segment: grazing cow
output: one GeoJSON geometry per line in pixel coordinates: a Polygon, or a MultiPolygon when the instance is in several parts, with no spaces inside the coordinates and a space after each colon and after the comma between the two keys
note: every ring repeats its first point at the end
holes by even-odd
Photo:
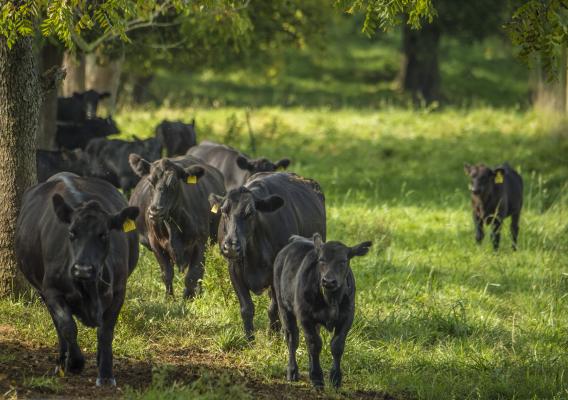
{"type": "Polygon", "coordinates": [[[274,263],[274,284],[280,317],[288,346],[289,354],[287,373],[288,380],[295,381],[299,378],[296,352],[299,342],[298,322],[302,327],[309,353],[310,380],[315,387],[323,388],[323,375],[319,360],[322,347],[322,342],[318,327],[323,326],[333,334],[330,345],[333,358],[333,366],[330,372],[330,380],[333,386],[337,388],[341,385],[342,375],[340,364],[344,349],[347,335],[353,322],[355,307],[355,280],[349,264],[353,257],[367,254],[372,243],[365,242],[353,247],[349,247],[338,241],[323,243],[320,234],[315,234],[311,240],[297,236],[292,237],[289,244],[280,251],[274,263]]]}
{"type": "Polygon", "coordinates": [[[211,213],[208,198],[210,193],[224,195],[223,179],[221,173],[214,168],[191,156],[183,156],[169,159],[165,158],[151,163],[136,154],[130,154],[129,159],[130,165],[137,175],[142,178],[131,195],[130,204],[139,206],[141,211],[136,223],[141,239],[141,243],[153,251],[162,271],[162,275],[166,288],[166,294],[173,295],[173,265],[177,264],[181,273],[186,268],[184,298],[194,297],[199,290],[204,271],[204,254],[209,236],[215,239],[220,216],[211,213]]]}
{"type": "Polygon", "coordinates": [[[286,158],[273,163],[269,160],[265,158],[253,159],[231,147],[224,145],[208,141],[203,141],[197,146],[190,149],[188,153],[203,160],[218,169],[223,173],[225,181],[225,186],[227,191],[237,188],[245,184],[248,178],[256,173],[263,172],[271,172],[284,170],[290,165],[290,160],[286,158]]]}
{"type": "Polygon", "coordinates": [[[140,178],[130,167],[128,156],[135,152],[150,161],[155,161],[161,157],[161,146],[158,140],[155,138],[144,140],[126,141],[115,139],[111,140],[104,138],[97,138],[90,141],[85,149],[89,162],[89,169],[88,174],[108,181],[116,187],[121,188],[124,192],[128,192],[135,187],[140,178]]]}
{"type": "Polygon", "coordinates": [[[23,196],[22,206],[16,225],[15,249],[20,268],[26,278],[36,289],[46,305],[55,325],[59,341],[59,356],[56,369],[60,374],[79,373],[83,370],[85,360],[77,341],[77,327],[73,316],[89,327],[97,327],[97,361],[98,371],[97,386],[107,384],[116,385],[112,370],[112,343],[115,324],[125,297],[127,279],[136,265],[138,258],[138,241],[136,232],[130,232],[139,211],[137,207],[129,207],[120,193],[111,185],[104,181],[92,178],[83,178],[71,173],[60,173],[41,183],[28,189],[23,196]]]}
{"type": "Polygon", "coordinates": [[[254,307],[250,292],[260,294],[270,286],[271,303],[268,312],[272,329],[277,330],[279,325],[277,305],[273,288],[273,263],[277,254],[287,243],[290,235],[310,236],[319,231],[325,238],[326,228],[325,201],[319,184],[315,181],[290,173],[260,173],[255,175],[242,187],[230,190],[224,198],[214,195],[209,196],[213,211],[221,211],[222,216],[219,228],[218,240],[222,254],[229,262],[229,271],[232,284],[238,298],[246,336],[249,340],[253,340],[253,327],[254,307]]]}
{"type": "Polygon", "coordinates": [[[156,136],[160,141],[166,150],[167,157],[172,157],[184,155],[191,147],[196,145],[195,119],[194,118],[190,124],[186,124],[180,121],[172,121],[164,120],[156,127],[155,132],[156,136]]]}
{"type": "Polygon", "coordinates": [[[474,221],[477,244],[481,243],[484,237],[483,224],[492,225],[491,239],[495,250],[499,248],[501,226],[505,218],[511,216],[511,231],[514,251],[516,250],[520,216],[523,200],[523,182],[521,176],[511,167],[506,163],[492,170],[483,164],[475,165],[464,164],[464,170],[471,180],[470,186],[474,221]]]}
{"type": "Polygon", "coordinates": [[[87,119],[95,118],[97,114],[97,110],[99,101],[111,96],[109,92],[100,93],[94,90],[89,90],[81,93],[74,92],[72,97],[59,97],[57,100],[57,120],[60,121],[73,122],[77,123],[85,121],[87,119]]]}
{"type": "Polygon", "coordinates": [[[56,143],[60,148],[73,149],[79,148],[83,150],[91,139],[105,137],[120,132],[115,122],[111,117],[105,118],[96,118],[88,119],[78,124],[72,123],[57,123],[56,139],[56,143]]]}
{"type": "Polygon", "coordinates": [[[53,175],[60,172],[71,172],[81,176],[85,174],[87,169],[87,162],[82,150],[77,149],[72,151],[65,150],[59,151],[36,150],[36,165],[38,182],[43,182],[53,175]]]}

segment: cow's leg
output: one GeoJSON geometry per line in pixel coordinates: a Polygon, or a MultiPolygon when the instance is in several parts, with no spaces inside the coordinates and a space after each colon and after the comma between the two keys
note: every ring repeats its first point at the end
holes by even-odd
{"type": "Polygon", "coordinates": [[[240,306],[240,311],[244,326],[245,334],[248,340],[250,341],[254,340],[254,333],[253,335],[254,328],[253,324],[254,312],[254,305],[250,293],[243,280],[239,271],[240,265],[236,263],[231,262],[229,266],[230,277],[234,289],[238,298],[240,306]]]}
{"type": "Polygon", "coordinates": [[[165,284],[166,288],[166,295],[171,295],[172,297],[174,293],[173,290],[173,278],[174,272],[173,265],[169,256],[160,249],[153,249],[153,251],[160,267],[162,275],[162,278],[165,284]]]}
{"type": "Polygon", "coordinates": [[[475,235],[476,243],[480,245],[484,238],[483,219],[479,217],[475,211],[473,213],[473,220],[475,228],[475,235]]]}
{"type": "Polygon", "coordinates": [[[117,294],[115,292],[113,302],[110,308],[106,310],[103,316],[103,323],[97,330],[97,337],[98,341],[97,350],[97,356],[98,376],[96,382],[96,386],[109,385],[116,386],[116,382],[113,375],[113,361],[112,344],[115,325],[124,300],[124,292],[117,294]]]}
{"type": "Polygon", "coordinates": [[[511,229],[512,243],[513,250],[517,251],[517,242],[519,230],[519,226],[520,212],[519,212],[512,214],[511,229]]]}
{"type": "Polygon", "coordinates": [[[501,221],[498,219],[496,217],[492,223],[492,227],[491,238],[494,250],[497,251],[499,247],[500,239],[501,233],[500,235],[501,225],[501,221]]]}
{"type": "Polygon", "coordinates": [[[84,367],[85,360],[77,343],[77,327],[70,309],[60,295],[54,295],[46,294],[45,298],[46,304],[56,327],[60,345],[60,351],[65,350],[65,355],[60,355],[60,363],[57,368],[64,373],[81,373],[84,367]]]}
{"type": "Polygon", "coordinates": [[[340,325],[335,328],[330,347],[333,358],[333,365],[330,371],[330,383],[336,388],[340,388],[342,381],[341,360],[344,350],[347,334],[352,324],[353,318],[352,316],[343,321],[340,325]]]}
{"type": "Polygon", "coordinates": [[[289,353],[287,371],[287,379],[290,381],[297,381],[299,377],[298,367],[296,359],[296,353],[299,342],[299,333],[296,318],[294,314],[283,309],[280,309],[280,314],[284,332],[287,343],[289,353]]]}
{"type": "Polygon", "coordinates": [[[187,269],[185,277],[184,299],[193,298],[201,291],[201,283],[204,273],[204,262],[205,244],[198,244],[192,251],[190,259],[190,264],[187,269]]]}
{"type": "Polygon", "coordinates": [[[302,321],[302,325],[309,354],[309,375],[313,386],[318,389],[322,389],[324,385],[323,374],[320,363],[320,355],[322,347],[322,341],[318,330],[315,323],[312,321],[302,321]]]}
{"type": "Polygon", "coordinates": [[[279,315],[278,305],[275,292],[274,287],[270,287],[269,294],[271,301],[268,310],[268,315],[270,323],[270,327],[271,331],[277,333],[280,331],[281,327],[279,315]]]}

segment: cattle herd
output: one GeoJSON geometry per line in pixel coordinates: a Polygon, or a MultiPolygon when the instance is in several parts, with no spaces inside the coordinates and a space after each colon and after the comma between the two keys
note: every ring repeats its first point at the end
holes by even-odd
{"type": "MultiPolygon", "coordinates": [[[[254,306],[250,292],[259,295],[267,289],[271,300],[268,311],[271,330],[284,332],[289,352],[287,379],[296,381],[299,377],[296,356],[301,325],[309,352],[309,377],[314,387],[323,388],[324,381],[319,359],[322,343],[319,331],[321,326],[332,332],[331,347],[333,362],[329,377],[333,387],[340,387],[342,379],[340,364],[347,335],[353,322],[355,306],[355,281],[350,265],[351,258],[367,254],[371,246],[370,240],[351,247],[337,241],[326,241],[326,210],[323,190],[317,181],[284,170],[291,164],[287,158],[274,162],[265,158],[253,159],[231,147],[207,141],[196,144],[195,121],[189,123],[162,121],[153,139],[129,141],[110,140],[105,137],[119,131],[112,120],[96,117],[97,102],[108,95],[89,91],[58,100],[57,151],[37,151],[38,183],[25,192],[16,230],[16,252],[22,272],[38,292],[49,311],[58,334],[59,350],[56,371],[61,374],[82,372],[85,361],[77,342],[76,318],[89,327],[97,327],[97,385],[114,385],[112,347],[114,328],[125,297],[127,279],[137,264],[140,243],[153,252],[159,265],[167,295],[173,295],[174,264],[185,277],[184,298],[192,298],[201,292],[200,283],[204,273],[204,253],[209,240],[217,243],[229,266],[228,273],[239,302],[245,334],[250,341],[254,339],[254,306]]],[[[492,225],[492,245],[498,250],[502,220],[510,215],[514,250],[517,245],[518,225],[522,202],[522,178],[506,163],[495,169],[482,165],[464,165],[469,178],[477,243],[483,241],[483,224],[492,225]]]]}

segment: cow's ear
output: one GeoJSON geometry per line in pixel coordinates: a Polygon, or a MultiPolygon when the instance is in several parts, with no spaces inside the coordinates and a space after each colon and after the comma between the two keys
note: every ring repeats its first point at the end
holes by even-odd
{"type": "Polygon", "coordinates": [[[255,198],[255,207],[257,211],[264,212],[271,212],[275,211],[280,208],[284,205],[284,199],[277,195],[270,195],[266,197],[261,199],[255,198]]]}
{"type": "Polygon", "coordinates": [[[60,221],[67,224],[71,223],[71,218],[73,211],[74,211],[72,207],[68,205],[60,194],[55,194],[52,196],[52,200],[54,211],[60,221]]]}
{"type": "Polygon", "coordinates": [[[470,176],[473,169],[473,166],[467,163],[464,163],[464,171],[466,175],[470,176]]]}
{"type": "Polygon", "coordinates": [[[134,173],[140,177],[142,177],[149,174],[151,165],[151,163],[144,159],[139,155],[135,153],[131,153],[129,156],[129,163],[134,173]]]}
{"type": "Polygon", "coordinates": [[[111,216],[109,222],[109,229],[117,230],[121,230],[125,232],[129,232],[135,229],[135,221],[139,214],[139,207],[130,206],[123,209],[119,212],[111,216]]]}
{"type": "Polygon", "coordinates": [[[290,164],[290,160],[286,158],[280,160],[275,163],[276,169],[277,170],[283,170],[287,169],[290,164]]]}
{"type": "Polygon", "coordinates": [[[185,170],[180,168],[182,172],[178,174],[179,178],[183,180],[185,182],[189,184],[196,184],[199,178],[201,178],[205,173],[205,172],[204,168],[200,166],[195,165],[187,168],[185,170]]]}
{"type": "Polygon", "coordinates": [[[321,252],[323,244],[323,241],[321,236],[320,233],[315,233],[312,238],[316,252],[319,254],[321,252]]]}
{"type": "Polygon", "coordinates": [[[193,126],[191,127],[195,127],[196,124],[195,119],[196,118],[192,118],[192,120],[190,124],[191,125],[193,126]]]}
{"type": "Polygon", "coordinates": [[[103,99],[107,98],[111,96],[111,93],[109,92],[104,92],[99,94],[99,99],[103,99]]]}
{"type": "Polygon", "coordinates": [[[251,163],[247,158],[242,156],[238,156],[236,160],[237,165],[240,169],[245,170],[251,171],[254,170],[254,164],[251,163]]]}
{"type": "Polygon", "coordinates": [[[220,208],[224,198],[223,197],[213,193],[211,193],[208,199],[211,206],[211,212],[215,214],[219,211],[220,208]]]}
{"type": "Polygon", "coordinates": [[[371,241],[367,241],[359,244],[350,248],[349,253],[349,258],[351,258],[357,256],[363,256],[367,254],[372,244],[372,242],[371,241]]]}
{"type": "Polygon", "coordinates": [[[494,179],[494,183],[498,185],[503,184],[505,175],[505,169],[501,167],[500,167],[493,170],[494,179]]]}

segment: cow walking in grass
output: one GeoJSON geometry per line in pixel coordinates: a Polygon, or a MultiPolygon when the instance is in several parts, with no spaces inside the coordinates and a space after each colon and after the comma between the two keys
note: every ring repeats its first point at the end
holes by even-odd
{"type": "Polygon", "coordinates": [[[213,211],[221,213],[218,240],[222,254],[229,262],[229,272],[232,284],[238,298],[246,336],[250,340],[254,339],[253,330],[254,307],[250,292],[260,295],[265,289],[270,287],[271,302],[268,312],[272,330],[279,330],[278,310],[273,288],[273,263],[277,254],[287,243],[290,236],[295,234],[310,236],[318,231],[325,236],[326,228],[326,220],[324,196],[318,183],[291,173],[260,173],[255,175],[242,187],[229,191],[225,197],[213,195],[209,196],[213,211]]]}
{"type": "Polygon", "coordinates": [[[208,238],[216,239],[219,216],[210,212],[208,197],[210,193],[224,195],[223,177],[218,170],[191,156],[161,159],[151,163],[136,154],[130,154],[129,159],[131,167],[141,179],[131,195],[130,204],[140,207],[141,212],[135,223],[141,237],[141,243],[152,250],[160,266],[167,294],[173,295],[173,265],[177,264],[182,273],[186,268],[184,298],[192,298],[197,294],[204,271],[204,256],[208,238]]]}
{"type": "Polygon", "coordinates": [[[521,176],[511,167],[506,163],[501,166],[492,169],[482,164],[474,165],[465,164],[464,169],[470,180],[470,186],[475,230],[477,243],[481,243],[484,237],[484,224],[492,226],[491,238],[494,249],[498,251],[500,240],[500,231],[505,218],[511,216],[511,225],[512,247],[516,251],[519,228],[519,222],[523,201],[523,182],[521,176]]]}
{"type": "Polygon", "coordinates": [[[330,374],[331,384],[337,388],[341,385],[342,375],[340,363],[344,350],[346,338],[353,322],[355,306],[355,280],[349,264],[351,259],[356,256],[362,256],[368,253],[372,242],[365,242],[353,247],[349,247],[340,242],[334,241],[323,243],[321,235],[315,234],[312,239],[293,236],[290,243],[279,252],[274,263],[274,285],[279,312],[289,351],[289,358],[286,377],[291,381],[298,380],[299,376],[296,358],[296,352],[299,342],[299,333],[298,324],[302,327],[309,353],[309,374],[312,384],[318,388],[322,388],[324,384],[320,360],[322,342],[319,332],[321,325],[333,333],[331,348],[333,364],[330,374]]]}
{"type": "Polygon", "coordinates": [[[56,367],[60,374],[79,373],[84,369],[85,360],[77,341],[77,329],[74,316],[87,326],[97,328],[97,360],[98,372],[97,385],[116,384],[112,371],[113,365],[112,344],[115,325],[125,297],[126,283],[138,260],[138,240],[133,221],[139,213],[138,207],[128,207],[123,197],[112,185],[99,179],[85,178],[69,173],[60,173],[26,191],[23,198],[21,211],[17,221],[15,248],[21,271],[38,292],[46,305],[56,328],[59,342],[59,356],[56,367]]]}
{"type": "Polygon", "coordinates": [[[208,141],[203,141],[198,145],[189,149],[188,154],[198,157],[218,169],[223,173],[226,190],[235,189],[245,184],[249,177],[260,172],[271,172],[284,170],[290,165],[290,160],[286,158],[273,162],[265,158],[253,159],[233,148],[228,146],[208,141]]]}

